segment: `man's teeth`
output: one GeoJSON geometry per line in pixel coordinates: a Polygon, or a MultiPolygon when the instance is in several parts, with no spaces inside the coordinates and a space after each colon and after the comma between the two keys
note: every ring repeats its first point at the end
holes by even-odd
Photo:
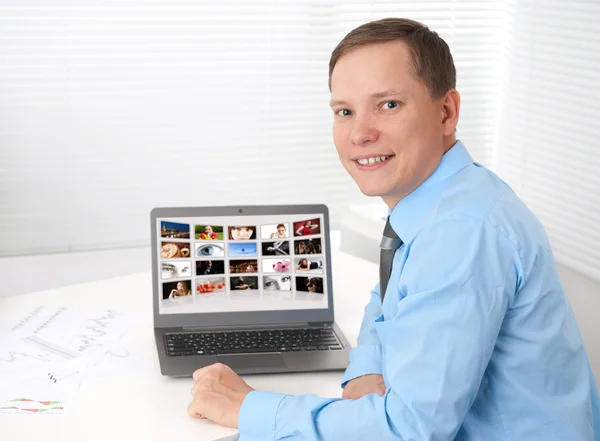
{"type": "Polygon", "coordinates": [[[362,165],[371,165],[382,162],[389,158],[389,156],[377,156],[375,157],[360,159],[357,162],[362,165]]]}

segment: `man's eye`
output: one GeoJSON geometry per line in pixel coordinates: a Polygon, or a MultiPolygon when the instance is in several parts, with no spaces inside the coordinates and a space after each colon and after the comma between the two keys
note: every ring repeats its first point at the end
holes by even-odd
{"type": "Polygon", "coordinates": [[[398,102],[394,101],[388,101],[384,103],[383,107],[389,109],[391,109],[396,107],[399,105],[398,102]]]}
{"type": "Polygon", "coordinates": [[[341,109],[337,111],[336,110],[336,114],[340,116],[349,116],[351,115],[351,111],[347,109],[341,109]]]}

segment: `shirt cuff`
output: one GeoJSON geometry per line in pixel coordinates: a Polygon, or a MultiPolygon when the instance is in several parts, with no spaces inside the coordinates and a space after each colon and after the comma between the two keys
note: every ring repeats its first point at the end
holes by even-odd
{"type": "Polygon", "coordinates": [[[342,389],[351,380],[358,377],[369,374],[382,374],[382,354],[380,345],[359,345],[352,350],[350,354],[350,361],[342,380],[342,389]]]}
{"type": "Polygon", "coordinates": [[[275,438],[275,426],[277,411],[281,402],[286,395],[277,393],[258,391],[251,391],[245,398],[241,406],[238,421],[238,427],[241,435],[246,439],[266,440],[275,438]]]}

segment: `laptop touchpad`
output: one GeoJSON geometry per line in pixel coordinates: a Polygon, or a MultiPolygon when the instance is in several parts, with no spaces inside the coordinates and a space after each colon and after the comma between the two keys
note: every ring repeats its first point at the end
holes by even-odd
{"type": "Polygon", "coordinates": [[[286,365],[281,354],[263,354],[259,355],[253,354],[249,355],[221,355],[217,357],[218,361],[229,366],[234,369],[239,368],[268,367],[285,368],[286,365]]]}

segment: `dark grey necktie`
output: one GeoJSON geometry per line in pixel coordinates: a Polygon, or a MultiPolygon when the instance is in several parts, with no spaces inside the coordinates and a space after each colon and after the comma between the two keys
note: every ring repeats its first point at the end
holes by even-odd
{"type": "Polygon", "coordinates": [[[381,301],[383,302],[389,279],[391,274],[394,255],[396,250],[402,246],[403,242],[394,231],[391,225],[388,217],[384,230],[380,248],[381,248],[380,257],[380,291],[381,301]]]}

